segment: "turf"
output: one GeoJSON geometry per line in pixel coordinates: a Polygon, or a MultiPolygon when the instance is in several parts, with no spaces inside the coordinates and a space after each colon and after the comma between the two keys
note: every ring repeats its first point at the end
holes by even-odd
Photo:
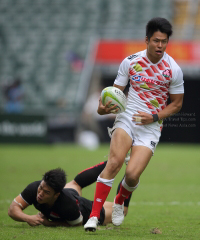
{"type": "MultiPolygon", "coordinates": [[[[200,238],[200,176],[199,172],[200,166],[200,145],[194,145],[160,144],[151,160],[149,165],[142,176],[140,186],[134,194],[130,203],[129,212],[123,224],[119,227],[115,227],[111,224],[105,227],[100,226],[96,233],[88,233],[84,232],[83,227],[69,228],[49,228],[41,226],[37,227],[30,227],[27,223],[16,222],[9,218],[7,214],[7,210],[11,202],[24,188],[29,183],[36,180],[40,180],[44,172],[53,168],[60,167],[64,168],[67,172],[68,176],[68,181],[72,180],[78,172],[97,163],[105,160],[109,150],[109,145],[102,145],[97,151],[90,151],[75,145],[0,145],[0,235],[0,239],[35,239],[39,240],[52,239],[82,239],[101,240],[105,239],[126,240],[132,239],[136,240],[153,239],[174,240],[178,239],[191,240],[196,240],[200,238]]],[[[125,169],[125,165],[116,178],[111,192],[108,197],[109,202],[113,200],[118,183],[122,177],[125,169]]],[[[95,184],[83,190],[83,196],[92,200],[94,195],[95,184]]],[[[38,212],[31,206],[24,211],[28,214],[35,214],[38,212]]]]}

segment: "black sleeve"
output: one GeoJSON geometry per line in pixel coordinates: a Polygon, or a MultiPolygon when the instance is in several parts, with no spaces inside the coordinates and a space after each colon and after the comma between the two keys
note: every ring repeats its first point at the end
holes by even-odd
{"type": "Polygon", "coordinates": [[[81,222],[82,220],[82,216],[79,205],[78,193],[75,190],[71,189],[64,189],[63,192],[60,197],[59,202],[59,206],[60,214],[62,219],[68,221],[69,224],[71,225],[75,225],[81,222]]]}
{"type": "Polygon", "coordinates": [[[35,181],[37,182],[33,182],[26,187],[21,193],[21,197],[30,205],[31,205],[35,202],[33,201],[36,201],[37,191],[39,185],[41,181],[35,181]]]}
{"type": "Polygon", "coordinates": [[[78,220],[80,218],[81,214],[79,207],[80,206],[73,201],[71,201],[68,206],[66,206],[63,210],[62,215],[64,219],[70,222],[73,221],[71,222],[78,220]]]}

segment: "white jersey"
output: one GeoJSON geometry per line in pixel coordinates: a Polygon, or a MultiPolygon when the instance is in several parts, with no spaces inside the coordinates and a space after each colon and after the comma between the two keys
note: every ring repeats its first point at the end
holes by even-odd
{"type": "MultiPolygon", "coordinates": [[[[156,114],[167,106],[167,100],[170,94],[180,94],[184,93],[183,80],[183,74],[180,68],[173,58],[166,53],[165,53],[158,63],[154,64],[148,59],[146,54],[146,50],[144,50],[128,57],[123,60],[119,68],[117,77],[113,83],[120,86],[126,86],[130,80],[130,86],[127,101],[127,107],[125,112],[117,115],[116,120],[120,120],[123,116],[132,118],[133,114],[138,113],[137,110],[151,114],[156,114]]],[[[162,129],[162,121],[152,123],[145,126],[157,129],[162,129]]]]}

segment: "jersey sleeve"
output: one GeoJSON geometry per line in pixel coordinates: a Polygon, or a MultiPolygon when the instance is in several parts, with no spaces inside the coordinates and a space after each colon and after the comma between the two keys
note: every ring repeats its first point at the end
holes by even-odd
{"type": "Polygon", "coordinates": [[[128,83],[129,77],[128,79],[129,73],[129,67],[130,61],[126,58],[125,58],[120,65],[119,68],[117,76],[114,82],[114,84],[121,86],[126,86],[128,83]]]}
{"type": "Polygon", "coordinates": [[[30,184],[22,191],[20,195],[27,204],[32,205],[35,199],[36,199],[37,193],[37,189],[40,183],[40,181],[36,182],[34,182],[30,184]]]}
{"type": "Polygon", "coordinates": [[[57,206],[56,207],[60,214],[61,219],[65,220],[69,224],[73,226],[74,225],[76,225],[82,222],[83,218],[83,216],[82,216],[79,204],[78,193],[73,189],[64,189],[60,195],[59,202],[57,202],[57,206]]]}
{"type": "Polygon", "coordinates": [[[80,212],[80,216],[74,220],[67,220],[67,223],[72,226],[76,225],[82,222],[83,221],[83,217],[81,213],[80,212]]]}
{"type": "Polygon", "coordinates": [[[69,205],[69,207],[64,208],[62,214],[64,219],[68,222],[67,223],[73,226],[74,225],[76,225],[82,222],[83,218],[83,217],[80,211],[78,203],[77,203],[73,201],[69,205]]]}
{"type": "Polygon", "coordinates": [[[170,84],[169,91],[170,94],[183,94],[184,92],[184,83],[182,70],[179,67],[176,72],[174,78],[173,76],[172,80],[170,84]]]}

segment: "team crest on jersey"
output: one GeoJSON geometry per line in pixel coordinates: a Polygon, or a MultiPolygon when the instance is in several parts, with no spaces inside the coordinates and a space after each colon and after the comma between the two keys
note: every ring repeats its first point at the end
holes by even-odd
{"type": "Polygon", "coordinates": [[[169,69],[167,69],[163,71],[162,74],[163,76],[167,78],[171,78],[172,77],[171,70],[169,69]]]}
{"type": "Polygon", "coordinates": [[[138,75],[133,75],[131,78],[132,80],[137,82],[141,82],[142,78],[142,76],[138,75]]]}

